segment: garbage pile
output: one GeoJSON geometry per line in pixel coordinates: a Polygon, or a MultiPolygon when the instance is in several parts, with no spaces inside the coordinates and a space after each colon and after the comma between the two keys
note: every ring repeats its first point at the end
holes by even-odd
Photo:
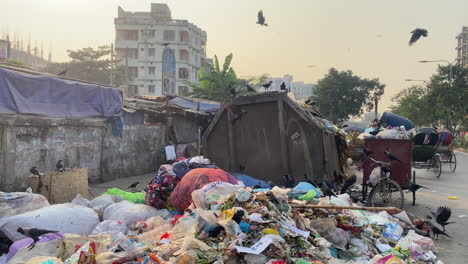
{"type": "MultiPolygon", "coordinates": [[[[0,263],[48,263],[84,264],[139,263],[147,264],[158,263],[267,263],[271,264],[290,263],[377,263],[443,263],[437,260],[437,252],[431,238],[424,236],[426,232],[414,227],[423,225],[424,220],[397,209],[371,212],[354,204],[348,194],[321,198],[321,190],[310,183],[300,183],[294,189],[272,188],[251,188],[231,179],[228,174],[228,179],[191,186],[194,190],[190,193],[191,203],[182,213],[130,202],[118,196],[105,194],[88,201],[82,197],[77,197],[72,203],[52,205],[0,219],[0,231],[14,242],[0,259],[0,263]],[[51,231],[39,237],[34,237],[32,230],[28,228],[51,231]],[[17,231],[22,227],[27,237],[17,231]],[[34,239],[39,241],[29,250],[34,239]]],[[[203,173],[198,172],[199,178],[205,178],[203,173]]],[[[176,198],[170,196],[169,203],[176,198]]],[[[186,174],[179,184],[183,183],[186,174]]]]}

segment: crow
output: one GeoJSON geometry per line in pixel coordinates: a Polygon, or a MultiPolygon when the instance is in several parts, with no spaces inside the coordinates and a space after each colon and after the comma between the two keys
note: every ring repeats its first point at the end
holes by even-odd
{"type": "Polygon", "coordinates": [[[290,188],[294,187],[294,179],[291,177],[290,177],[288,173],[284,173],[283,175],[283,179],[285,186],[285,188],[290,188]]]}
{"type": "Polygon", "coordinates": [[[312,106],[316,105],[316,102],[312,101],[312,99],[310,98],[304,101],[305,103],[306,104],[310,106],[312,106]]]}
{"type": "Polygon", "coordinates": [[[262,86],[266,89],[264,90],[268,90],[272,84],[272,81],[267,82],[269,83],[262,84],[262,86]]]}
{"type": "Polygon", "coordinates": [[[287,92],[286,86],[284,82],[282,82],[282,84],[280,86],[281,91],[286,92],[287,92]]]}
{"type": "Polygon", "coordinates": [[[363,150],[366,156],[370,156],[371,155],[376,153],[373,151],[368,150],[365,148],[363,148],[363,150]]]}
{"type": "Polygon", "coordinates": [[[438,227],[433,225],[430,221],[426,221],[426,222],[428,225],[433,234],[433,238],[435,236],[438,238],[439,235],[444,235],[450,238],[452,237],[450,236],[446,233],[438,228],[438,227]]]}
{"type": "Polygon", "coordinates": [[[238,225],[241,222],[243,217],[245,213],[243,210],[239,210],[235,212],[232,218],[232,220],[234,220],[238,225]]]}
{"type": "Polygon", "coordinates": [[[330,185],[332,184],[326,181],[323,181],[322,184],[321,189],[323,193],[324,196],[328,196],[331,201],[331,196],[337,197],[335,193],[333,191],[333,185],[330,185]]]}
{"type": "Polygon", "coordinates": [[[136,188],[139,183],[138,181],[133,183],[128,187],[128,189],[132,189],[132,191],[136,188]]]}
{"type": "Polygon", "coordinates": [[[246,87],[248,92],[256,92],[254,88],[251,86],[247,84],[246,87]]]}
{"type": "Polygon", "coordinates": [[[244,172],[246,168],[245,166],[241,165],[239,165],[239,172],[244,173],[244,172]]]}
{"type": "Polygon", "coordinates": [[[13,244],[13,241],[9,239],[7,235],[2,231],[0,229],[0,256],[4,254],[7,254],[9,251],[10,246],[13,244]]]}
{"type": "Polygon", "coordinates": [[[62,77],[66,75],[69,69],[68,68],[66,69],[61,72],[56,75],[58,76],[62,76],[62,77]]]}
{"type": "Polygon", "coordinates": [[[268,26],[267,22],[266,24],[265,22],[265,18],[263,14],[263,12],[261,9],[258,13],[258,19],[257,24],[261,25],[262,26],[268,26]]]}
{"type": "Polygon", "coordinates": [[[415,192],[419,190],[421,188],[428,189],[428,188],[418,184],[414,183],[410,180],[409,179],[408,186],[408,192],[415,192]]]}
{"type": "Polygon", "coordinates": [[[41,176],[39,172],[38,172],[36,167],[34,165],[30,170],[30,171],[33,175],[40,176],[41,176]]]}
{"type": "Polygon", "coordinates": [[[42,235],[50,233],[58,233],[58,231],[47,230],[34,228],[26,228],[18,227],[17,230],[17,232],[27,237],[29,237],[33,239],[33,241],[28,247],[29,251],[30,250],[35,247],[35,245],[39,240],[42,235]]]}
{"type": "Polygon", "coordinates": [[[401,163],[401,161],[396,157],[394,155],[387,151],[384,151],[385,156],[392,161],[397,161],[401,163]]]}
{"type": "Polygon", "coordinates": [[[164,43],[160,45],[166,47],[171,44],[169,43],[164,43]]]}
{"type": "Polygon", "coordinates": [[[357,179],[357,176],[355,175],[353,175],[347,179],[344,184],[342,188],[340,193],[342,194],[346,193],[346,190],[356,183],[357,179]]]}
{"type": "Polygon", "coordinates": [[[443,231],[445,232],[445,226],[449,224],[456,223],[454,222],[446,222],[450,219],[451,215],[451,210],[449,207],[445,206],[440,206],[439,208],[438,206],[437,212],[431,212],[431,213],[435,218],[437,223],[443,227],[443,231]]]}
{"type": "Polygon", "coordinates": [[[57,165],[56,163],[56,168],[58,172],[62,172],[64,171],[64,167],[62,163],[62,160],[58,160],[57,165]]]}
{"type": "Polygon", "coordinates": [[[410,41],[409,40],[409,45],[412,46],[421,36],[426,37],[427,37],[428,33],[429,32],[425,29],[417,28],[411,32],[412,35],[410,41]]]}

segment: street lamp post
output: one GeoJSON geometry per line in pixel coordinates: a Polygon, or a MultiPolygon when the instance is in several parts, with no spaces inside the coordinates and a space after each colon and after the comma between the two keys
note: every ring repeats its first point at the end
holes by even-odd
{"type": "Polygon", "coordinates": [[[452,68],[453,64],[455,61],[454,62],[450,62],[446,60],[422,60],[418,62],[423,63],[427,63],[440,62],[444,62],[448,64],[449,66],[449,84],[451,88],[452,86],[452,68]]]}

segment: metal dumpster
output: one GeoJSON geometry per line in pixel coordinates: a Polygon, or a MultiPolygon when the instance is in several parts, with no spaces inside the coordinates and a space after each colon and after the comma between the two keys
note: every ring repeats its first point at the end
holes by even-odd
{"type": "MultiPolygon", "coordinates": [[[[408,139],[366,139],[364,145],[367,150],[375,153],[369,156],[379,161],[389,162],[388,158],[385,156],[384,151],[389,151],[402,162],[395,161],[391,161],[392,180],[396,181],[403,189],[407,189],[409,180],[411,179],[412,157],[412,141],[408,139]]],[[[363,162],[363,187],[364,185],[363,193],[364,197],[367,197],[367,184],[366,184],[373,169],[378,166],[368,159],[363,162]]]]}

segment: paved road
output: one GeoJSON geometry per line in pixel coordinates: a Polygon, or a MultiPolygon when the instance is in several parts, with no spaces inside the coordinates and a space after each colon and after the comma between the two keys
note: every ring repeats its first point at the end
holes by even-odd
{"type": "Polygon", "coordinates": [[[428,171],[424,169],[416,169],[416,183],[422,185],[431,189],[421,189],[417,192],[416,199],[416,206],[412,206],[412,195],[405,193],[405,209],[419,216],[424,217],[431,214],[429,208],[434,211],[439,206],[449,206],[452,210],[452,220],[457,223],[446,226],[446,232],[453,238],[441,237],[435,242],[439,250],[440,258],[444,263],[468,263],[468,153],[456,152],[457,160],[457,168],[455,173],[451,172],[448,164],[444,164],[442,174],[439,179],[435,178],[432,170],[428,171]],[[456,196],[458,200],[450,200],[447,196],[456,196]],[[459,217],[463,215],[467,217],[459,217]]]}

